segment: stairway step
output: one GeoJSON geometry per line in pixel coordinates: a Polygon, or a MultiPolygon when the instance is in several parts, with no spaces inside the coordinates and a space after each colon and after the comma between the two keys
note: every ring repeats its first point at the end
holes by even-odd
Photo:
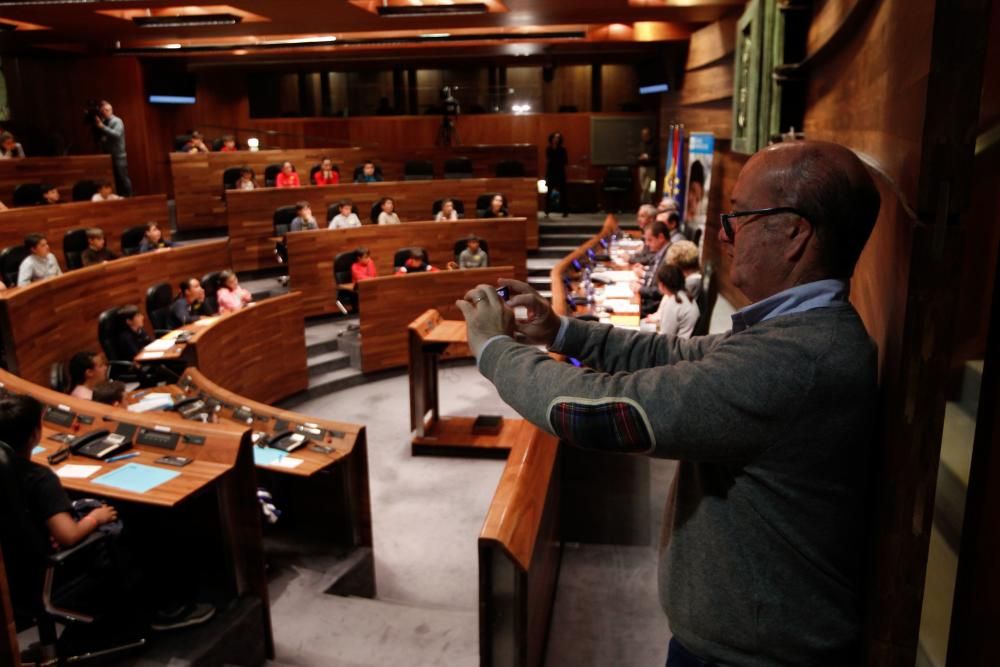
{"type": "Polygon", "coordinates": [[[350,365],[350,356],[345,352],[336,350],[312,355],[307,358],[308,370],[310,376],[318,375],[346,367],[350,365]]]}
{"type": "Polygon", "coordinates": [[[526,266],[529,272],[537,270],[551,271],[551,269],[563,258],[543,257],[532,257],[527,259],[526,266]]]}
{"type": "Polygon", "coordinates": [[[575,250],[576,250],[577,246],[550,246],[548,247],[540,248],[536,256],[539,259],[545,258],[550,259],[562,259],[575,250]]]}
{"type": "Polygon", "coordinates": [[[366,378],[362,372],[348,366],[348,367],[328,371],[310,376],[307,392],[307,398],[315,398],[356,386],[366,382],[366,378]]]}

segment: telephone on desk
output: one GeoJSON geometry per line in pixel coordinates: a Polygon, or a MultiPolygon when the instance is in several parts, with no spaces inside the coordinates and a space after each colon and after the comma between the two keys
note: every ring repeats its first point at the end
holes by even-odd
{"type": "Polygon", "coordinates": [[[111,433],[107,430],[100,429],[76,437],[67,445],[74,454],[99,460],[103,460],[124,452],[132,448],[132,442],[131,437],[118,433],[111,433]]]}
{"type": "Polygon", "coordinates": [[[302,434],[289,430],[280,432],[267,440],[265,446],[283,451],[289,453],[301,447],[309,442],[308,438],[302,434]]]}

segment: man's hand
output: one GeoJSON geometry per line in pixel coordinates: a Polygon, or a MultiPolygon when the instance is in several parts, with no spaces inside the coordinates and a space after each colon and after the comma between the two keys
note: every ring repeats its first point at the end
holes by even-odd
{"type": "Polygon", "coordinates": [[[514,319],[513,312],[503,304],[494,287],[487,284],[482,284],[466,293],[464,300],[455,301],[466,320],[468,343],[477,359],[487,340],[498,335],[512,335],[514,331],[514,319]]]}
{"type": "Polygon", "coordinates": [[[508,308],[524,307],[527,312],[526,317],[515,322],[516,330],[523,334],[530,343],[551,346],[555,340],[561,325],[561,318],[552,311],[551,303],[526,283],[515,280],[500,278],[499,283],[504,286],[508,287],[512,295],[508,302],[508,308]]]}
{"type": "Polygon", "coordinates": [[[93,510],[90,514],[96,521],[98,526],[113,522],[117,519],[117,512],[111,505],[102,505],[102,506],[93,510]]]}
{"type": "Polygon", "coordinates": [[[103,127],[103,121],[101,117],[99,116],[94,116],[95,126],[98,127],[103,127]]]}

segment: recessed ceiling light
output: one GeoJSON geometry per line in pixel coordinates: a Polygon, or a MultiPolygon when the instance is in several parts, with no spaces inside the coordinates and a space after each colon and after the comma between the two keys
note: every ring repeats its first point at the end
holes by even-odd
{"type": "Polygon", "coordinates": [[[170,44],[166,44],[162,45],[162,48],[167,49],[180,49],[182,48],[182,44],[178,43],[168,43],[170,44]]]}
{"type": "Polygon", "coordinates": [[[191,15],[155,16],[138,16],[132,17],[132,21],[138,26],[144,28],[164,28],[236,25],[242,21],[242,17],[234,14],[195,14],[191,15]]]}
{"type": "Polygon", "coordinates": [[[471,2],[469,3],[442,5],[428,5],[390,6],[382,5],[377,7],[377,15],[389,18],[410,17],[450,16],[476,14],[486,14],[489,10],[487,4],[483,2],[471,2]]]}
{"type": "Polygon", "coordinates": [[[311,37],[292,38],[271,40],[261,40],[256,43],[266,45],[294,45],[331,43],[337,40],[337,36],[317,36],[311,37]]]}
{"type": "Polygon", "coordinates": [[[425,39],[446,38],[451,36],[451,33],[431,33],[421,34],[420,37],[425,39]]]}

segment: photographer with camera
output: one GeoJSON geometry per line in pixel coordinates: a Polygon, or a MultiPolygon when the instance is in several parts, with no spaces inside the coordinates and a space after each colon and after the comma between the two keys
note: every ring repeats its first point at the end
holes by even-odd
{"type": "Polygon", "coordinates": [[[114,115],[112,106],[108,101],[102,100],[99,104],[92,107],[86,112],[86,116],[92,119],[95,128],[97,141],[101,149],[111,155],[113,171],[117,193],[125,198],[132,195],[132,186],[128,174],[127,158],[125,140],[125,129],[122,119],[114,115]]]}

